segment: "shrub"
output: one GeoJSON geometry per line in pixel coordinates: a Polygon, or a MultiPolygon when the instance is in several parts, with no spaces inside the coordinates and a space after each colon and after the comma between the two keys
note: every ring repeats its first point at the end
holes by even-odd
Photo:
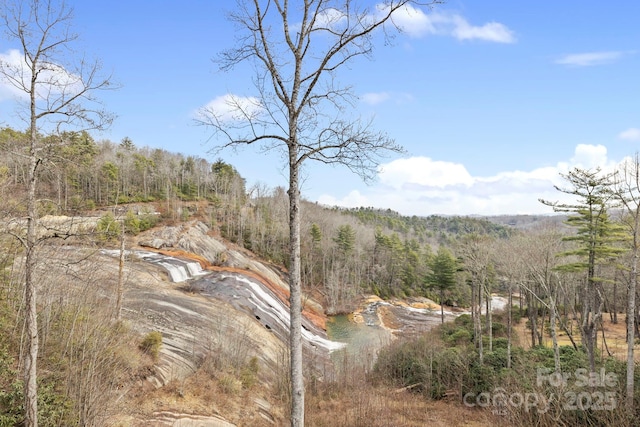
{"type": "Polygon", "coordinates": [[[153,227],[157,224],[158,220],[158,216],[148,213],[146,213],[140,217],[139,222],[139,228],[141,232],[149,229],[153,227]]]}
{"type": "Polygon", "coordinates": [[[140,350],[152,357],[154,361],[157,361],[159,354],[160,349],[162,342],[162,334],[157,331],[152,331],[147,334],[142,341],[140,345],[140,350]]]}
{"type": "Polygon", "coordinates": [[[98,221],[97,226],[97,230],[99,234],[100,239],[105,241],[117,238],[121,232],[120,223],[116,220],[114,216],[110,211],[105,214],[98,221]]]}
{"type": "Polygon", "coordinates": [[[494,337],[505,337],[507,334],[507,328],[505,324],[497,322],[492,322],[492,332],[494,337]]]}
{"type": "Polygon", "coordinates": [[[565,345],[563,346],[559,346],[559,351],[561,367],[563,371],[568,372],[575,372],[575,370],[582,367],[587,366],[588,362],[586,353],[582,349],[577,350],[572,346],[565,345]]]}
{"type": "MultiPolygon", "coordinates": [[[[501,349],[507,349],[508,343],[508,339],[504,337],[500,337],[498,338],[494,338],[493,343],[493,348],[494,350],[501,349]]],[[[514,348],[513,344],[512,342],[512,345],[514,348]]]]}
{"type": "Polygon", "coordinates": [[[465,329],[456,329],[456,331],[445,337],[445,341],[449,344],[455,346],[468,344],[472,342],[473,338],[473,334],[465,329]]]}
{"type": "Polygon", "coordinates": [[[472,330],[473,326],[473,320],[470,314],[462,314],[454,319],[454,324],[458,326],[464,327],[472,330]]]}
{"type": "Polygon", "coordinates": [[[493,351],[485,354],[484,359],[484,363],[488,366],[492,367],[494,370],[499,371],[503,368],[507,368],[507,354],[506,349],[502,348],[496,348],[494,347],[493,351]]]}
{"type": "Polygon", "coordinates": [[[236,395],[241,391],[242,385],[241,381],[236,378],[232,375],[228,373],[224,373],[219,379],[218,382],[219,386],[224,393],[231,395],[236,395]]]}
{"type": "MultiPolygon", "coordinates": [[[[429,369],[425,355],[428,347],[424,338],[411,341],[405,341],[393,344],[381,350],[373,370],[385,379],[390,380],[397,385],[404,387],[423,383],[428,379],[429,369]]],[[[411,388],[415,391],[420,391],[422,388],[411,388]]]]}
{"type": "Polygon", "coordinates": [[[250,388],[257,382],[259,369],[258,360],[257,356],[253,356],[249,361],[246,366],[243,367],[240,372],[240,380],[242,384],[243,388],[250,388]]]}
{"type": "Polygon", "coordinates": [[[128,210],[125,217],[124,222],[125,230],[126,232],[134,235],[138,234],[141,230],[140,221],[134,213],[130,210],[128,210]]]}
{"type": "Polygon", "coordinates": [[[470,392],[476,395],[488,391],[493,390],[496,379],[496,374],[493,367],[480,363],[479,358],[476,357],[471,363],[469,368],[468,375],[463,384],[463,395],[470,392]]]}

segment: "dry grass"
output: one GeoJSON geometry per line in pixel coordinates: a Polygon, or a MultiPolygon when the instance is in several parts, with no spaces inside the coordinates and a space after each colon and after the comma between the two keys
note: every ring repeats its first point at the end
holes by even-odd
{"type": "MultiPolygon", "coordinates": [[[[509,425],[506,418],[492,415],[490,411],[479,410],[467,407],[454,398],[443,401],[432,401],[419,394],[404,390],[400,391],[391,386],[372,383],[366,369],[350,361],[348,369],[343,369],[334,382],[317,384],[313,387],[307,387],[306,400],[306,425],[316,427],[405,427],[434,426],[500,427],[509,425]]],[[[231,371],[206,372],[202,369],[181,382],[173,382],[159,389],[140,389],[135,400],[131,402],[137,419],[150,419],[154,413],[163,412],[200,415],[217,415],[240,427],[245,426],[255,427],[288,425],[288,412],[286,400],[278,397],[271,386],[262,382],[245,389],[231,371]],[[268,413],[275,423],[268,421],[258,401],[266,402],[269,407],[268,413]]]]}
{"type": "Polygon", "coordinates": [[[449,401],[429,401],[424,396],[406,391],[398,392],[387,387],[378,387],[363,385],[355,389],[343,391],[335,394],[312,396],[308,397],[306,421],[308,426],[323,427],[410,427],[431,426],[440,427],[458,426],[479,427],[508,425],[505,419],[493,415],[487,411],[476,410],[466,407],[460,403],[449,401]]]}
{"type": "Polygon", "coordinates": [[[179,382],[175,381],[162,388],[152,390],[140,391],[137,397],[132,403],[132,411],[138,419],[151,419],[154,413],[166,412],[204,416],[220,416],[239,427],[247,426],[256,427],[274,426],[262,416],[260,406],[256,403],[256,399],[260,399],[270,405],[269,415],[275,419],[277,425],[284,425],[282,405],[274,401],[267,388],[257,386],[246,389],[242,387],[241,381],[231,373],[220,372],[215,377],[199,372],[179,382]]]}

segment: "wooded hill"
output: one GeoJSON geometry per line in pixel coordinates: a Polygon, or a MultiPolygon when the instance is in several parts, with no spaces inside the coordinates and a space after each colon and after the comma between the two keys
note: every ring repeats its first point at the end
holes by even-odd
{"type": "MultiPolygon", "coordinates": [[[[120,206],[135,206],[138,213],[147,204],[154,204],[148,210],[158,210],[166,220],[185,220],[197,215],[231,241],[285,267],[288,261],[287,197],[284,188],[269,188],[259,185],[249,187],[234,167],[220,159],[210,162],[202,158],[145,147],[137,147],[128,137],[117,143],[107,140],[95,141],[88,132],[68,132],[56,137],[46,137],[46,152],[37,178],[40,215],[79,215],[120,206]]],[[[469,234],[505,238],[511,235],[513,229],[481,218],[432,216],[428,217],[405,217],[393,211],[370,208],[347,209],[321,206],[310,202],[303,202],[303,280],[306,288],[318,290],[325,296],[329,312],[348,310],[363,292],[373,292],[385,297],[395,296],[432,295],[424,281],[427,260],[440,243],[449,246],[462,236],[469,234]]],[[[4,218],[24,216],[22,198],[26,178],[25,133],[4,127],[0,132],[0,150],[7,154],[0,159],[0,176],[3,199],[2,214],[4,218]]],[[[454,292],[457,304],[468,305],[468,292],[454,292]]]]}
{"type": "MultiPolygon", "coordinates": [[[[608,361],[605,325],[618,323],[618,315],[628,310],[635,315],[634,300],[636,291],[639,217],[632,201],[639,186],[614,180],[598,171],[575,170],[565,177],[577,200],[576,205],[552,205],[554,209],[568,215],[565,224],[558,222],[560,217],[502,217],[498,220],[474,217],[405,217],[393,211],[370,208],[345,209],[323,206],[307,201],[302,203],[302,278],[304,290],[320,300],[328,314],[352,311],[366,294],[374,293],[382,297],[406,299],[425,296],[446,305],[467,307],[472,314],[451,330],[444,330],[444,339],[463,347],[466,361],[479,370],[469,370],[470,378],[451,378],[426,392],[439,399],[452,387],[463,389],[481,376],[488,388],[513,369],[515,361],[531,368],[527,357],[539,357],[516,349],[515,320],[502,316],[494,323],[490,307],[492,294],[517,295],[517,314],[526,317],[525,335],[533,348],[548,345],[551,339],[553,351],[546,360],[559,372],[569,363],[558,337],[571,347],[572,360],[592,371],[608,361]]],[[[231,164],[136,145],[126,138],[118,144],[107,140],[95,141],[86,131],[43,137],[37,172],[37,215],[100,216],[98,235],[89,237],[84,243],[96,246],[117,245],[116,228],[123,224],[125,233],[133,235],[161,221],[164,225],[198,218],[225,238],[286,270],[288,261],[288,199],[285,189],[250,186],[231,164]]],[[[5,155],[0,158],[0,214],[5,225],[24,219],[27,175],[26,134],[9,128],[0,129],[0,149],[5,155]]],[[[21,271],[12,267],[21,258],[10,234],[3,234],[2,244],[8,248],[3,259],[3,286],[15,294],[21,271]]],[[[625,384],[619,371],[620,386],[631,384],[631,404],[634,398],[634,371],[625,384]]],[[[12,323],[21,315],[18,302],[15,311],[2,317],[12,323]]],[[[387,378],[408,371],[382,368],[387,378]]],[[[419,353],[414,370],[427,362],[419,353]]],[[[412,377],[395,378],[406,387],[412,377]]],[[[600,421],[602,412],[584,415],[600,421]]],[[[618,362],[625,355],[611,353],[618,362]]]]}

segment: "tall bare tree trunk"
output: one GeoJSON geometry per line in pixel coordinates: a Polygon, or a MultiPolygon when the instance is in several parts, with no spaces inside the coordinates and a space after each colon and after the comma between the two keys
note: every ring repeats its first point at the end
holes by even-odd
{"type": "Polygon", "coordinates": [[[36,230],[37,220],[37,201],[36,197],[37,177],[37,170],[40,162],[38,158],[37,146],[36,93],[37,74],[32,73],[31,79],[30,106],[30,123],[29,160],[27,198],[27,232],[25,244],[25,272],[26,350],[24,365],[24,382],[25,426],[30,427],[38,427],[37,400],[37,359],[39,347],[39,342],[37,318],[37,292],[34,280],[36,261],[36,255],[35,251],[37,240],[36,230]]]}
{"type": "Polygon", "coordinates": [[[120,252],[119,257],[118,286],[116,300],[115,317],[117,321],[121,320],[122,303],[124,287],[124,273],[125,251],[125,222],[122,220],[121,231],[120,252]]]}
{"type": "Polygon", "coordinates": [[[638,214],[636,214],[636,226],[634,231],[633,244],[633,250],[631,272],[631,276],[629,281],[627,315],[626,314],[627,324],[627,361],[626,384],[626,394],[627,408],[630,414],[634,414],[634,378],[635,362],[634,355],[635,333],[636,303],[637,278],[638,272],[638,229],[639,221],[638,214]]]}
{"type": "Polygon", "coordinates": [[[477,285],[477,295],[478,299],[477,306],[477,312],[476,316],[477,322],[477,335],[478,339],[477,344],[478,347],[479,361],[481,365],[483,362],[483,345],[482,322],[482,294],[483,296],[481,281],[477,285]]]}
{"type": "Polygon", "coordinates": [[[299,207],[300,199],[297,155],[297,146],[292,144],[289,148],[289,163],[290,167],[289,192],[290,250],[289,283],[290,291],[290,368],[292,389],[291,404],[291,427],[304,427],[304,384],[302,350],[302,298],[300,268],[300,211],[299,207]]]}
{"type": "Polygon", "coordinates": [[[555,372],[558,373],[561,371],[560,360],[559,348],[556,329],[557,317],[556,295],[554,291],[554,293],[550,295],[550,330],[552,339],[552,343],[554,355],[554,364],[555,372]]]}
{"type": "Polygon", "coordinates": [[[512,311],[513,291],[511,282],[510,281],[508,292],[508,303],[507,312],[508,316],[507,321],[507,366],[506,366],[509,370],[511,367],[511,357],[512,335],[512,311]]]}
{"type": "Polygon", "coordinates": [[[486,308],[487,322],[488,344],[489,346],[488,351],[491,352],[493,351],[493,343],[492,320],[492,298],[488,284],[485,284],[486,296],[486,308]]]}
{"type": "Polygon", "coordinates": [[[37,212],[36,205],[36,174],[38,163],[35,151],[35,142],[36,134],[34,126],[31,133],[32,141],[31,145],[27,208],[27,234],[25,244],[25,277],[26,335],[26,350],[24,362],[24,382],[25,426],[30,427],[38,427],[37,406],[37,360],[39,344],[37,317],[37,292],[34,281],[34,276],[36,264],[36,258],[35,249],[37,236],[36,235],[37,212]]]}
{"type": "Polygon", "coordinates": [[[38,168],[46,159],[46,150],[42,150],[38,125],[40,119],[54,125],[55,132],[63,132],[65,128],[85,125],[87,129],[102,129],[111,123],[112,117],[95,104],[97,100],[91,94],[94,90],[107,89],[110,85],[109,78],[101,80],[99,62],[88,62],[84,58],[71,68],[58,63],[67,59],[66,54],[73,51],[70,46],[77,37],[70,29],[71,13],[63,1],[50,0],[4,1],[0,10],[0,21],[9,39],[21,46],[23,63],[17,67],[0,59],[0,77],[16,90],[29,97],[29,115],[21,111],[20,116],[29,118],[28,124],[29,139],[28,143],[27,200],[26,236],[18,236],[25,250],[25,316],[26,344],[24,359],[24,426],[29,427],[38,427],[37,384],[38,331],[37,306],[37,292],[34,276],[37,263],[36,250],[39,237],[37,233],[38,216],[36,195],[38,168]]]}
{"type": "Polygon", "coordinates": [[[387,22],[393,23],[392,16],[409,6],[429,6],[436,2],[420,2],[413,0],[401,0],[385,3],[386,8],[360,8],[351,0],[336,3],[335,8],[325,1],[290,2],[283,0],[239,0],[237,11],[229,15],[239,25],[246,36],[239,37],[237,47],[221,52],[219,59],[222,70],[227,71],[247,60],[256,60],[256,87],[260,94],[260,102],[247,104],[240,98],[232,96],[231,108],[237,113],[238,120],[229,121],[222,118],[226,114],[212,105],[201,108],[197,122],[211,127],[227,139],[219,149],[262,142],[287,149],[289,167],[290,283],[290,342],[292,394],[291,426],[304,426],[304,384],[302,364],[302,341],[301,320],[302,302],[300,253],[299,168],[304,160],[313,160],[328,164],[342,164],[366,179],[375,177],[382,153],[403,151],[386,133],[373,131],[369,122],[345,117],[345,111],[351,108],[354,94],[349,86],[341,87],[335,80],[335,72],[350,61],[370,53],[373,47],[371,34],[387,22]],[[337,32],[334,23],[326,20],[329,9],[347,18],[337,32]]]}
{"type": "Polygon", "coordinates": [[[440,291],[440,297],[441,315],[441,323],[444,324],[444,288],[441,288],[440,291]]]}

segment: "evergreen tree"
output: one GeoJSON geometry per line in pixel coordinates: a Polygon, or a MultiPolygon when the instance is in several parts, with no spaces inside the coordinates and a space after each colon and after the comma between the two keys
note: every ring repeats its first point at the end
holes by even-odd
{"type": "Polygon", "coordinates": [[[445,291],[454,287],[456,283],[457,262],[449,250],[442,246],[440,246],[435,256],[434,255],[428,264],[431,272],[427,274],[425,281],[428,287],[437,289],[439,292],[441,311],[441,320],[444,324],[444,311],[443,307],[445,291]]]}
{"type": "Polygon", "coordinates": [[[560,174],[570,184],[569,188],[555,187],[558,191],[578,197],[578,201],[574,204],[551,202],[540,199],[542,203],[553,207],[554,211],[572,213],[565,222],[576,229],[576,234],[564,238],[564,240],[575,243],[575,248],[558,254],[565,257],[573,256],[576,260],[557,267],[559,271],[576,272],[586,272],[586,279],[583,283],[579,296],[582,302],[581,323],[580,327],[583,346],[588,355],[591,371],[595,371],[595,355],[597,332],[602,316],[602,308],[604,303],[602,283],[604,279],[596,275],[596,267],[604,262],[608,262],[625,250],[615,244],[626,238],[621,227],[610,220],[608,209],[612,207],[613,195],[611,187],[611,174],[602,174],[600,169],[588,170],[575,168],[567,174],[560,174]]]}
{"type": "Polygon", "coordinates": [[[353,251],[355,244],[355,230],[348,224],[344,224],[346,225],[341,225],[338,229],[337,235],[334,239],[334,242],[337,244],[338,248],[343,255],[349,255],[353,251]]]}

